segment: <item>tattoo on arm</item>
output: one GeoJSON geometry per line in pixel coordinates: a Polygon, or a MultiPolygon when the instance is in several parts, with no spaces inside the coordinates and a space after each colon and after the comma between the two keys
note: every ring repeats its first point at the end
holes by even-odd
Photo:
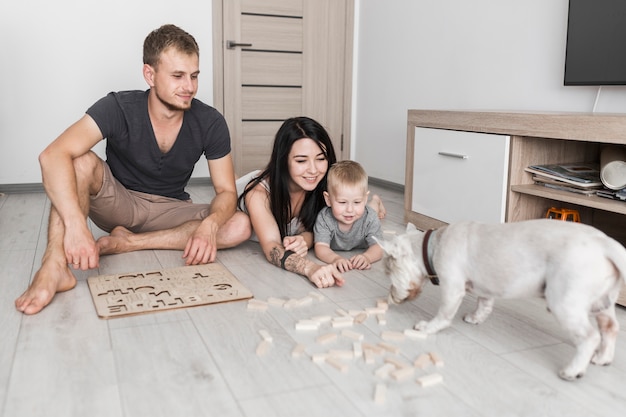
{"type": "MultiPolygon", "coordinates": [[[[305,259],[294,253],[286,257],[284,265],[285,270],[296,273],[301,275],[306,276],[306,266],[307,264],[305,259]]],[[[270,249],[270,262],[274,265],[278,267],[282,267],[281,261],[285,252],[283,248],[277,246],[270,249]]]]}

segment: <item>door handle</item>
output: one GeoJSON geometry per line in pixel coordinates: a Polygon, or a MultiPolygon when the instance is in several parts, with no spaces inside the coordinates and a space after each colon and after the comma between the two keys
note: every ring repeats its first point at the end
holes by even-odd
{"type": "Polygon", "coordinates": [[[227,43],[227,49],[234,49],[237,47],[250,47],[253,45],[250,43],[237,43],[237,42],[232,40],[228,40],[227,43]]]}

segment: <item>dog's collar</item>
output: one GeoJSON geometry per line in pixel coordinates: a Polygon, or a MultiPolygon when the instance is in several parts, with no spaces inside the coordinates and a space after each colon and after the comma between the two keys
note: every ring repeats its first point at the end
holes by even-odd
{"type": "Polygon", "coordinates": [[[422,255],[424,264],[429,278],[433,285],[439,285],[439,280],[437,275],[432,264],[432,250],[430,250],[430,246],[431,236],[435,229],[428,229],[425,233],[422,245],[422,255]]]}

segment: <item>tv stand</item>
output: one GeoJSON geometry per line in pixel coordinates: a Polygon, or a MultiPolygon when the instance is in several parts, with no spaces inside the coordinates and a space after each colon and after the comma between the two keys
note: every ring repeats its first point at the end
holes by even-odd
{"type": "MultiPolygon", "coordinates": [[[[480,133],[499,135],[508,142],[508,152],[504,154],[502,163],[508,163],[504,188],[500,191],[505,204],[504,221],[509,222],[545,217],[546,212],[551,206],[578,210],[583,223],[591,224],[626,245],[626,202],[556,190],[534,184],[531,174],[525,171],[526,166],[538,164],[599,161],[600,149],[603,144],[613,144],[626,145],[626,114],[589,113],[457,111],[408,110],[405,189],[405,221],[413,223],[422,230],[448,224],[437,212],[425,214],[416,209],[421,201],[432,199],[433,195],[414,195],[415,190],[420,190],[420,182],[438,180],[433,178],[424,179],[415,163],[416,157],[422,158],[420,152],[424,147],[424,129],[444,130],[457,132],[480,133]],[[416,141],[416,129],[419,137],[416,141]]],[[[483,177],[470,179],[475,186],[470,190],[460,189],[451,201],[442,201],[441,208],[456,204],[455,210],[465,210],[476,204],[479,209],[484,197],[480,195],[483,177]]],[[[467,134],[467,146],[471,143],[473,136],[467,134]]],[[[619,302],[624,306],[626,299],[623,294],[619,302]]],[[[456,178],[462,178],[456,173],[456,178]]]]}

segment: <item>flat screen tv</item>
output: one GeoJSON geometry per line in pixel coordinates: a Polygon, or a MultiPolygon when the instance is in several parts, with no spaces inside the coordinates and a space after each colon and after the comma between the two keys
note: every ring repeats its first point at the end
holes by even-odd
{"type": "Polygon", "coordinates": [[[564,85],[626,85],[626,0],[569,0],[564,85]]]}

